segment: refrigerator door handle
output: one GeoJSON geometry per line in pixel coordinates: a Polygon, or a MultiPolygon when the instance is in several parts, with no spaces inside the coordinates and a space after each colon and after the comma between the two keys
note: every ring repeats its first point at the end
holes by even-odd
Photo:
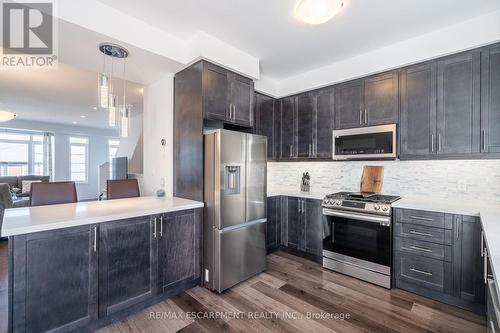
{"type": "Polygon", "coordinates": [[[267,218],[263,218],[265,219],[261,219],[232,226],[221,229],[218,230],[219,234],[223,234],[228,232],[233,231],[237,229],[245,228],[256,224],[266,223],[267,222],[267,218]]]}

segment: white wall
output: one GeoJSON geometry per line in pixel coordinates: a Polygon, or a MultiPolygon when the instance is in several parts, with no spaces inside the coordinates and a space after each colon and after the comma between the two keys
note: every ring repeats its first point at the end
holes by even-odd
{"type": "Polygon", "coordinates": [[[97,199],[99,194],[98,183],[98,166],[103,163],[108,161],[108,147],[107,142],[108,138],[117,136],[117,132],[111,130],[81,127],[30,121],[25,121],[17,119],[2,125],[7,128],[31,130],[36,131],[42,131],[54,133],[54,169],[55,181],[65,181],[70,179],[70,153],[69,138],[72,136],[83,136],[89,138],[89,159],[88,182],[84,183],[77,183],[77,192],[79,200],[97,199]]]}
{"type": "Polygon", "coordinates": [[[383,194],[393,194],[403,196],[429,196],[439,198],[453,198],[459,200],[479,200],[483,199],[500,201],[500,160],[463,160],[443,161],[434,160],[430,161],[368,161],[330,162],[268,162],[268,192],[293,191],[299,191],[302,173],[308,171],[311,177],[311,191],[322,194],[326,194],[341,191],[359,191],[363,165],[382,165],[385,169],[383,189],[383,194]]]}
{"type": "Polygon", "coordinates": [[[165,179],[165,188],[167,195],[173,196],[173,93],[174,83],[173,81],[174,75],[169,73],[156,82],[145,87],[144,92],[144,110],[143,114],[144,132],[144,169],[141,192],[144,195],[154,195],[159,188],[161,180],[165,179]],[[164,137],[166,141],[166,146],[161,146],[161,141],[164,137]]]}

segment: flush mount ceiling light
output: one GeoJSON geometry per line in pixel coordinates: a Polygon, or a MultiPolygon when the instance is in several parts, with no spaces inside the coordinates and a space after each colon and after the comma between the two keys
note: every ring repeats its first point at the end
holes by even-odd
{"type": "Polygon", "coordinates": [[[0,122],[6,122],[12,120],[18,116],[15,113],[7,111],[4,111],[0,110],[0,122]]]}
{"type": "Polygon", "coordinates": [[[313,24],[315,25],[324,23],[328,21],[334,17],[341,10],[344,5],[344,0],[301,0],[297,5],[296,10],[296,14],[299,19],[309,24],[313,24]]]}

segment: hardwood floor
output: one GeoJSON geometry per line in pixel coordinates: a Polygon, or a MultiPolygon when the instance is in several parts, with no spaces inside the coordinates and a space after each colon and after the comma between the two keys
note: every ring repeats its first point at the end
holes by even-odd
{"type": "MultiPolygon", "coordinates": [[[[197,287],[104,328],[99,333],[153,332],[316,332],[485,332],[485,319],[477,315],[399,290],[387,290],[365,282],[322,269],[320,265],[284,252],[278,252],[268,256],[268,270],[219,295],[201,287],[197,287]],[[333,319],[328,317],[338,315],[333,319]]],[[[6,264],[7,248],[5,242],[1,242],[0,247],[0,286],[6,286],[6,264]]],[[[6,332],[6,307],[1,306],[8,296],[0,290],[0,332],[6,332]]]]}

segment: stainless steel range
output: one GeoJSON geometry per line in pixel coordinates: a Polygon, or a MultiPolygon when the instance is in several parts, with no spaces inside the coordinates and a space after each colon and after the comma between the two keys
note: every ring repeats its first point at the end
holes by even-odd
{"type": "Polygon", "coordinates": [[[387,288],[391,288],[391,225],[392,213],[391,204],[401,197],[376,194],[342,192],[325,196],[323,203],[323,214],[326,218],[323,229],[323,267],[373,283],[387,288]]]}

